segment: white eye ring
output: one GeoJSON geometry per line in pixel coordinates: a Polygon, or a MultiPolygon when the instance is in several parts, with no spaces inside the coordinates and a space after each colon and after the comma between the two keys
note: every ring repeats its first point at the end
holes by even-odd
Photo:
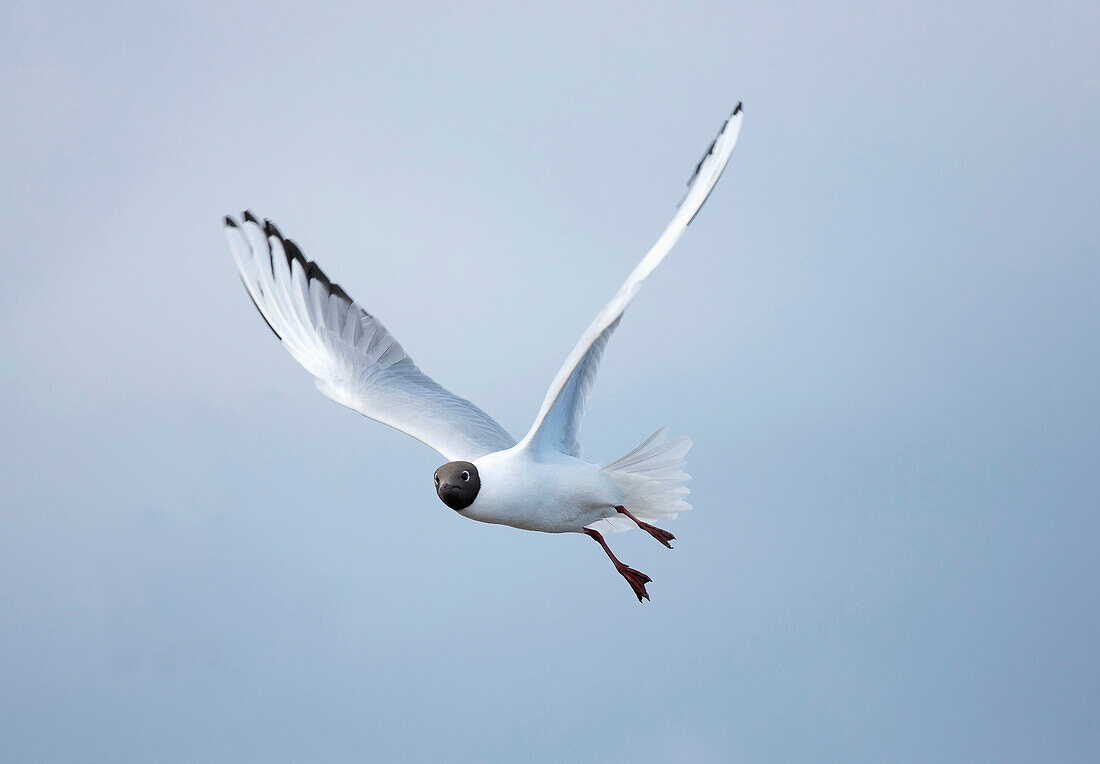
{"type": "Polygon", "coordinates": [[[468,471],[464,471],[461,473],[461,477],[463,481],[468,481],[470,477],[470,473],[468,471]]]}

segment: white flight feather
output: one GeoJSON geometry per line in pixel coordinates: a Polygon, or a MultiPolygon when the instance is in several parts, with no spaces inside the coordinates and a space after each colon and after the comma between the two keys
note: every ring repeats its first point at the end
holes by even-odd
{"type": "Polygon", "coordinates": [[[673,248],[704,203],[726,167],[739,135],[742,119],[742,110],[739,102],[699,163],[688,185],[688,189],[669,225],[615,294],[587,328],[551,384],[531,429],[519,444],[521,448],[538,451],[555,450],[578,457],[580,450],[577,438],[587,394],[594,379],[603,350],[627,307],[637,294],[645,280],[673,248]]]}
{"type": "Polygon", "coordinates": [[[470,460],[514,446],[516,442],[499,424],[472,403],[449,392],[420,371],[384,326],[331,282],[269,223],[262,227],[248,215],[241,224],[227,217],[225,228],[241,279],[258,310],[295,360],[314,376],[318,388],[328,397],[349,408],[417,438],[450,460],[470,460]]]}

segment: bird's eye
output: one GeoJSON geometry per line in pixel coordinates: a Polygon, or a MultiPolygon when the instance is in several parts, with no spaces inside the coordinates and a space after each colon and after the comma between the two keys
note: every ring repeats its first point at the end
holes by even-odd
{"type": "Polygon", "coordinates": [[[434,477],[435,484],[438,485],[440,481],[439,475],[437,473],[434,477]]]}
{"type": "Polygon", "coordinates": [[[463,481],[468,481],[470,477],[470,473],[468,471],[464,471],[461,473],[461,477],[463,481]]]}

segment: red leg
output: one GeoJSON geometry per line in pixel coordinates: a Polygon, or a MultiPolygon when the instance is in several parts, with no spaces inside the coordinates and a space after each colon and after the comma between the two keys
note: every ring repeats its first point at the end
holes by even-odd
{"type": "Polygon", "coordinates": [[[669,532],[639,520],[622,506],[615,506],[617,512],[625,515],[636,523],[640,528],[648,533],[665,546],[670,549],[672,548],[670,542],[675,539],[675,536],[669,532]]]}
{"type": "Polygon", "coordinates": [[[645,588],[645,584],[651,582],[650,578],[643,573],[631,568],[618,560],[608,546],[599,532],[585,528],[582,532],[596,540],[601,546],[612,562],[617,570],[628,582],[640,602],[644,599],[648,600],[649,596],[645,588]]]}

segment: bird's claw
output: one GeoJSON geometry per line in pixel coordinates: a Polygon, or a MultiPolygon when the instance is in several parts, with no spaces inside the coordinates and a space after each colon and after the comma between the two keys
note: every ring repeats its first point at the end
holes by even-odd
{"type": "Polygon", "coordinates": [[[626,565],[622,565],[617,568],[619,573],[623,576],[631,587],[640,602],[650,599],[645,587],[652,579],[647,575],[626,565]]]}

